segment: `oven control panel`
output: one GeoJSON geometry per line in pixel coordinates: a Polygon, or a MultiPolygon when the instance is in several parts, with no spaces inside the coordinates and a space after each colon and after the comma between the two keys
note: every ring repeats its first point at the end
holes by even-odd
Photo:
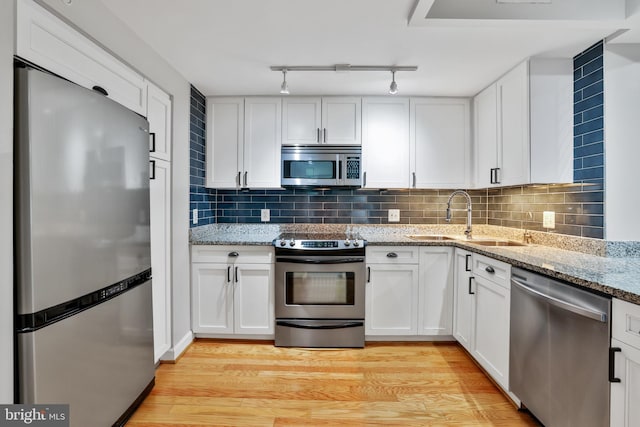
{"type": "Polygon", "coordinates": [[[301,250],[337,250],[354,248],[361,248],[366,245],[366,241],[361,239],[328,240],[297,240],[294,238],[278,238],[273,241],[273,246],[283,248],[301,250]]]}

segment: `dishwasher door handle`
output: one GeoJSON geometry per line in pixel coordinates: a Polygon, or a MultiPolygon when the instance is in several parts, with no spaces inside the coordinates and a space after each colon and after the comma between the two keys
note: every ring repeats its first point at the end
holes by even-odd
{"type": "Polygon", "coordinates": [[[607,322],[607,314],[603,312],[597,311],[582,307],[546,294],[536,290],[517,280],[516,281],[512,276],[511,283],[537,297],[545,300],[550,304],[560,308],[591,319],[605,323],[607,322]]]}

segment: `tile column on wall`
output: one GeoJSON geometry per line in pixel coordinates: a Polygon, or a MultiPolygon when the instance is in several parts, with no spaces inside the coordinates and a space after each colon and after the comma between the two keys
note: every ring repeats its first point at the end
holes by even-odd
{"type": "Polygon", "coordinates": [[[191,227],[215,223],[215,205],[216,191],[205,187],[206,135],[206,131],[205,127],[206,121],[206,101],[204,96],[195,87],[191,86],[190,127],[190,205],[189,222],[191,227]],[[197,223],[194,223],[194,209],[197,209],[197,223]]]}

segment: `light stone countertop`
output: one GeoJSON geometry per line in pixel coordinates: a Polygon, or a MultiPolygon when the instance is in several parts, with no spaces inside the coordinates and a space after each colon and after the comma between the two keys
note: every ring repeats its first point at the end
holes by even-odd
{"type": "MultiPolygon", "coordinates": [[[[340,226],[256,224],[252,225],[230,225],[216,224],[192,229],[190,241],[194,245],[256,245],[269,246],[281,232],[289,232],[296,228],[305,232],[344,232],[346,227],[349,232],[358,233],[371,246],[398,246],[402,245],[419,246],[452,246],[482,254],[510,264],[514,266],[536,272],[633,303],[640,304],[640,258],[635,244],[631,246],[634,250],[623,251],[621,256],[603,256],[591,254],[603,251],[607,244],[605,241],[558,236],[558,240],[569,239],[570,243],[560,242],[556,247],[538,244],[506,247],[481,246],[465,240],[462,234],[463,226],[340,226]],[[405,236],[409,234],[440,234],[460,238],[460,240],[430,241],[416,241],[405,236]],[[562,249],[563,245],[583,251],[562,249]]],[[[514,229],[504,230],[489,226],[473,227],[479,232],[473,238],[510,238],[515,241],[514,229]]],[[[534,232],[534,243],[538,240],[544,240],[545,236],[538,237],[534,232]]]]}

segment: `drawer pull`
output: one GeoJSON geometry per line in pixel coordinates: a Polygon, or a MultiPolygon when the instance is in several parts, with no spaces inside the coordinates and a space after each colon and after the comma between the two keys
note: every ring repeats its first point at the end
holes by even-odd
{"type": "Polygon", "coordinates": [[[227,255],[230,257],[238,257],[239,255],[239,253],[234,251],[235,252],[231,252],[227,255]]]}
{"type": "Polygon", "coordinates": [[[398,256],[398,254],[394,252],[390,252],[385,255],[389,258],[397,258],[398,256]]]}
{"type": "Polygon", "coordinates": [[[492,274],[496,272],[495,271],[493,267],[491,266],[487,266],[485,269],[485,271],[492,274]]]}

